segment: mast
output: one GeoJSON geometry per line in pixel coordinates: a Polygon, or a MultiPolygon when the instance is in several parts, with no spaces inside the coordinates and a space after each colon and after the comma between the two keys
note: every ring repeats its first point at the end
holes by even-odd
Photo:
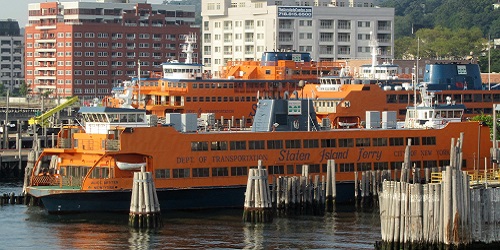
{"type": "Polygon", "coordinates": [[[374,36],[373,32],[370,32],[370,36],[371,38],[369,44],[372,50],[372,54],[371,69],[371,73],[375,78],[375,67],[378,63],[377,62],[377,56],[378,42],[374,36]]]}

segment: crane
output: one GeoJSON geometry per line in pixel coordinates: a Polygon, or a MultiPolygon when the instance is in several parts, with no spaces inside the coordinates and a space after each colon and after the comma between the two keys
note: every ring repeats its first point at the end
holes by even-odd
{"type": "Polygon", "coordinates": [[[49,124],[49,118],[56,113],[65,108],[68,107],[78,101],[78,97],[76,96],[69,99],[65,102],[53,108],[42,114],[35,117],[30,118],[28,122],[29,125],[35,125],[35,124],[39,125],[43,127],[47,127],[49,124]]]}

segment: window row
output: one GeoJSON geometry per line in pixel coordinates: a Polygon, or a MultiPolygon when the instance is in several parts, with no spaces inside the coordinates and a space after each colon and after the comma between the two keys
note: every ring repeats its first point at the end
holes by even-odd
{"type": "Polygon", "coordinates": [[[306,139],[302,140],[298,139],[290,140],[271,140],[229,141],[214,141],[210,142],[206,141],[199,141],[191,142],[191,151],[207,151],[210,149],[211,151],[228,150],[242,150],[275,149],[320,148],[337,148],[359,147],[382,146],[404,146],[409,144],[414,145],[436,145],[436,137],[392,137],[390,138],[354,138],[324,139],[306,139]]]}
{"type": "MultiPolygon", "coordinates": [[[[214,167],[192,168],[157,169],[155,171],[155,177],[160,179],[173,178],[187,178],[227,176],[247,176],[249,171],[249,167],[243,166],[235,166],[231,167],[214,167]]],[[[401,170],[404,162],[359,162],[357,163],[338,163],[336,167],[336,172],[341,172],[341,173],[361,171],[380,170],[401,170]]],[[[269,175],[295,174],[302,174],[305,165],[297,164],[295,165],[277,165],[261,166],[267,170],[269,175]]],[[[412,161],[411,165],[421,169],[443,167],[448,166],[451,162],[448,160],[430,160],[426,161],[412,161]]],[[[308,167],[308,173],[315,174],[327,173],[327,164],[309,164],[308,167]]],[[[464,159],[461,166],[465,166],[466,163],[464,159]]],[[[250,168],[256,168],[256,166],[250,166],[250,168]]]]}

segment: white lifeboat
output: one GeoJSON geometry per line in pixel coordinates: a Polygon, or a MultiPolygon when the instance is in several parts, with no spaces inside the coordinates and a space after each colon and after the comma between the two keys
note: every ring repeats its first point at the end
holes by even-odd
{"type": "Polygon", "coordinates": [[[146,166],[146,164],[145,162],[139,163],[132,163],[116,161],[116,163],[117,167],[121,170],[136,170],[141,169],[141,168],[146,166]]]}

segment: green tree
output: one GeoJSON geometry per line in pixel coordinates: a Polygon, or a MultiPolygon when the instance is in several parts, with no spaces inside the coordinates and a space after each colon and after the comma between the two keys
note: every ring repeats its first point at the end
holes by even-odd
{"type": "Polygon", "coordinates": [[[19,92],[21,96],[26,97],[26,96],[28,93],[28,86],[24,80],[23,80],[21,84],[20,85],[19,92]]]}
{"type": "Polygon", "coordinates": [[[0,83],[0,96],[6,96],[6,89],[4,85],[5,84],[0,83]]]}
{"type": "Polygon", "coordinates": [[[489,71],[489,61],[491,68],[491,72],[500,72],[500,49],[492,49],[490,53],[490,55],[488,55],[488,50],[483,53],[482,53],[478,60],[478,62],[480,66],[481,72],[486,73],[490,72],[489,71]],[[490,57],[490,60],[488,60],[488,57],[490,57]]]}
{"type": "MultiPolygon", "coordinates": [[[[469,120],[473,121],[477,121],[484,122],[490,129],[490,136],[493,137],[493,129],[492,131],[493,125],[493,117],[490,115],[481,114],[473,117],[469,120]]],[[[498,133],[499,129],[500,128],[498,122],[497,124],[497,140],[500,139],[500,133],[498,133]]]]}

